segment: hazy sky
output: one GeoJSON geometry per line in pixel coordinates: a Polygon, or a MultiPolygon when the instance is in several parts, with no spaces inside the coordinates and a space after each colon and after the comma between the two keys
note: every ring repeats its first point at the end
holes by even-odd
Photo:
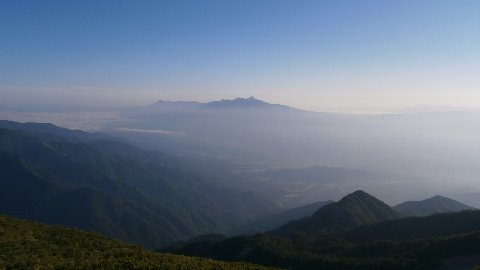
{"type": "Polygon", "coordinates": [[[269,101],[314,110],[358,111],[411,106],[422,104],[464,106],[480,106],[480,1],[472,0],[423,0],[373,1],[362,0],[300,1],[263,0],[173,1],[92,1],[80,0],[38,1],[0,0],[0,106],[24,106],[62,103],[80,105],[105,106],[150,104],[159,99],[204,101],[217,99],[252,96],[269,101]]]}

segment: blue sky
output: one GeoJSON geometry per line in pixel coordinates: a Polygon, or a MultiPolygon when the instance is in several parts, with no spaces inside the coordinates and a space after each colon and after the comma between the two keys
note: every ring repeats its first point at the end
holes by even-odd
{"type": "Polygon", "coordinates": [[[346,111],[379,110],[423,104],[462,106],[480,106],[480,1],[464,0],[345,1],[341,0],[323,1],[242,0],[232,1],[42,1],[0,0],[0,105],[29,106],[33,104],[66,104],[100,106],[134,105],[149,104],[159,99],[203,101],[252,95],[265,100],[315,110],[346,111]]]}

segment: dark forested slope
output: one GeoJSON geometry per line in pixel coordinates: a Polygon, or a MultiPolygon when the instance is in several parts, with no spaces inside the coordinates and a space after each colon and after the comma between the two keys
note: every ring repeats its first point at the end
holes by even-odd
{"type": "Polygon", "coordinates": [[[392,209],[388,205],[363,191],[359,190],[346,196],[339,201],[325,206],[318,210],[310,217],[290,222],[276,230],[276,232],[284,233],[291,232],[307,232],[328,233],[345,231],[361,225],[368,224],[398,218],[399,214],[392,209]]]}
{"type": "Polygon", "coordinates": [[[401,270],[420,269],[424,270],[441,269],[470,269],[480,263],[480,211],[462,211],[464,212],[440,214],[424,217],[414,217],[398,219],[360,226],[346,232],[338,234],[331,234],[306,232],[302,233],[297,232],[280,234],[260,234],[252,236],[242,236],[220,240],[213,240],[192,243],[171,249],[176,253],[208,257],[225,260],[254,262],[265,265],[284,267],[294,269],[362,269],[401,270]]]}
{"type": "Polygon", "coordinates": [[[31,124],[17,124],[7,129],[0,129],[0,157],[2,169],[0,176],[0,212],[13,216],[37,220],[48,223],[71,226],[108,235],[115,238],[152,247],[158,247],[175,241],[189,238],[199,234],[215,232],[225,232],[241,223],[245,222],[270,209],[270,203],[254,194],[212,184],[202,177],[182,166],[181,160],[161,153],[142,150],[120,142],[98,138],[91,134],[80,136],[83,132],[71,131],[48,125],[44,128],[39,128],[39,124],[34,124],[32,130],[28,129],[31,124]]]}

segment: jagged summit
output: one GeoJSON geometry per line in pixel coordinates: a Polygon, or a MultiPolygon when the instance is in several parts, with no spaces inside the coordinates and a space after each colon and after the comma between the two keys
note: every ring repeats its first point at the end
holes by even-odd
{"type": "Polygon", "coordinates": [[[209,109],[226,109],[233,108],[231,109],[252,108],[291,108],[284,105],[276,104],[272,104],[258,99],[253,96],[251,96],[247,98],[238,97],[234,99],[222,99],[220,100],[207,102],[205,103],[193,101],[172,101],[160,100],[152,104],[150,107],[160,108],[167,109],[200,109],[204,108],[209,109]]]}
{"type": "Polygon", "coordinates": [[[252,96],[248,98],[241,98],[239,97],[232,100],[227,99],[223,99],[219,101],[214,101],[207,103],[209,107],[246,107],[259,106],[263,106],[274,105],[263,101],[256,98],[252,96]]]}

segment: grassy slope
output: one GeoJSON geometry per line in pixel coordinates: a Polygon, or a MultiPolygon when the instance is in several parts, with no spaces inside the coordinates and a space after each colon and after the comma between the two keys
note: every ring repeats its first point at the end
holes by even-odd
{"type": "Polygon", "coordinates": [[[160,253],[148,251],[138,246],[129,245],[94,234],[74,229],[45,225],[33,222],[17,220],[6,216],[0,216],[0,269],[266,269],[268,268],[245,263],[232,263],[191,257],[160,253]]]}

